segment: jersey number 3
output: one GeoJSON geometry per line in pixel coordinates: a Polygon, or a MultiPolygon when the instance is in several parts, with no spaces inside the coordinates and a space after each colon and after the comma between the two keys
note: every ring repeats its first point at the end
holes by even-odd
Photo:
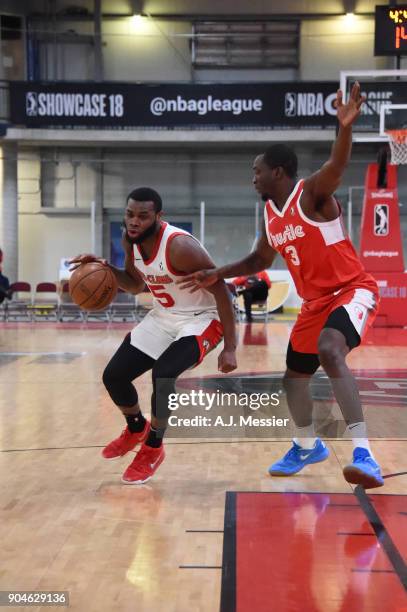
{"type": "Polygon", "coordinates": [[[294,265],[299,266],[300,264],[300,260],[297,251],[295,247],[291,245],[290,245],[285,248],[285,252],[290,258],[291,263],[294,265]]]}
{"type": "Polygon", "coordinates": [[[149,284],[148,286],[151,292],[160,304],[162,306],[165,308],[169,308],[175,305],[175,301],[171,295],[162,291],[166,287],[163,285],[155,285],[149,284]]]}

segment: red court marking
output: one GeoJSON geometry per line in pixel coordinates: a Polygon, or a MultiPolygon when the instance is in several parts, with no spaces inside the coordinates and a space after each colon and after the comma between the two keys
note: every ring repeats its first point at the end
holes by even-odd
{"type": "MultiPolygon", "coordinates": [[[[99,321],[85,323],[77,322],[58,322],[53,321],[45,322],[11,322],[0,322],[0,329],[30,329],[34,327],[41,329],[53,327],[57,329],[104,329],[108,328],[117,329],[131,329],[135,324],[123,322],[115,322],[111,323],[99,321]]],[[[364,345],[389,346],[407,346],[407,328],[370,328],[364,341],[364,345]]],[[[245,344],[254,344],[261,345],[265,344],[263,331],[260,332],[254,328],[248,331],[247,336],[243,342],[245,344]]],[[[246,330],[253,326],[243,326],[246,337],[246,330]]]]}
{"type": "Polygon", "coordinates": [[[393,328],[389,327],[385,328],[373,327],[369,329],[363,343],[365,345],[390,346],[407,346],[407,328],[393,328]]]}
{"type": "MultiPolygon", "coordinates": [[[[381,547],[356,498],[351,494],[259,493],[236,493],[236,612],[298,612],[330,612],[401,611],[407,607],[407,597],[399,578],[381,547]]],[[[374,502],[383,519],[391,522],[396,506],[406,503],[406,498],[382,499],[382,495],[379,500],[374,502]]],[[[392,535],[397,546],[395,522],[392,535]]]]}
{"type": "Polygon", "coordinates": [[[244,329],[243,340],[243,345],[255,345],[262,346],[267,345],[267,328],[265,324],[246,324],[244,329]]]}
{"type": "Polygon", "coordinates": [[[386,529],[399,551],[405,561],[407,562],[407,497],[400,495],[373,495],[369,494],[368,496],[386,529]]]}
{"type": "Polygon", "coordinates": [[[78,329],[85,330],[116,329],[130,330],[135,326],[134,323],[122,322],[101,322],[97,321],[93,322],[60,322],[50,321],[48,322],[0,322],[0,329],[48,329],[52,328],[58,330],[78,329]]]}

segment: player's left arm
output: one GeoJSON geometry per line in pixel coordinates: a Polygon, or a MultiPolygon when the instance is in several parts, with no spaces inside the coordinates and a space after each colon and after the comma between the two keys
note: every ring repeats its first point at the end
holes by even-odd
{"type": "MultiPolygon", "coordinates": [[[[218,358],[218,369],[225,373],[235,370],[237,366],[236,359],[236,331],[235,318],[230,293],[224,281],[220,280],[206,289],[214,295],[220,320],[222,324],[224,333],[224,347],[218,358]]],[[[214,263],[208,254],[195,239],[187,235],[178,235],[171,241],[169,249],[169,257],[171,265],[178,272],[188,274],[202,270],[215,268],[214,263]]]]}
{"type": "Polygon", "coordinates": [[[361,107],[365,99],[360,92],[360,86],[357,81],[352,88],[348,102],[344,105],[342,91],[338,89],[336,101],[337,114],[339,129],[337,137],[333,144],[330,157],[326,163],[316,172],[304,181],[303,200],[308,213],[313,209],[319,209],[323,216],[330,220],[338,217],[339,211],[336,200],[332,197],[340,184],[343,174],[350,159],[352,146],[352,125],[359,115],[361,107]]]}

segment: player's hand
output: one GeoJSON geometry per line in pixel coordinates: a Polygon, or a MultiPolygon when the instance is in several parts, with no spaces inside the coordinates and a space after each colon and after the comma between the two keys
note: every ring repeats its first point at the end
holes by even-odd
{"type": "Polygon", "coordinates": [[[343,102],[343,92],[338,89],[335,105],[337,109],[337,116],[340,126],[347,127],[353,123],[360,114],[361,105],[366,101],[366,97],[361,95],[360,90],[360,83],[355,82],[350,93],[349,100],[345,105],[343,102]]]}
{"type": "Polygon", "coordinates": [[[229,350],[224,348],[219,355],[218,360],[218,370],[224,373],[228,373],[236,369],[237,367],[236,354],[236,350],[229,350]]]}
{"type": "Polygon", "coordinates": [[[72,272],[77,269],[81,265],[94,262],[98,262],[102,264],[107,266],[108,264],[107,260],[96,256],[92,254],[81,254],[70,260],[68,263],[73,266],[68,269],[72,272]]]}
{"type": "Polygon", "coordinates": [[[132,253],[132,244],[128,241],[126,228],[124,226],[122,233],[121,244],[123,249],[126,254],[131,255],[132,253]]]}
{"type": "Polygon", "coordinates": [[[203,270],[186,275],[176,282],[183,289],[191,289],[190,293],[194,293],[200,289],[204,289],[213,285],[219,280],[218,273],[216,269],[212,269],[208,270],[203,270]]]}

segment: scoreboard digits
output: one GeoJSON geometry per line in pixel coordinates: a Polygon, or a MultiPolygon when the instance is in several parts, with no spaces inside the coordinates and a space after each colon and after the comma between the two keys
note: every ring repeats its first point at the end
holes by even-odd
{"type": "Polygon", "coordinates": [[[407,5],[397,5],[393,6],[376,6],[375,15],[375,55],[385,55],[394,56],[407,54],[407,5]]]}

